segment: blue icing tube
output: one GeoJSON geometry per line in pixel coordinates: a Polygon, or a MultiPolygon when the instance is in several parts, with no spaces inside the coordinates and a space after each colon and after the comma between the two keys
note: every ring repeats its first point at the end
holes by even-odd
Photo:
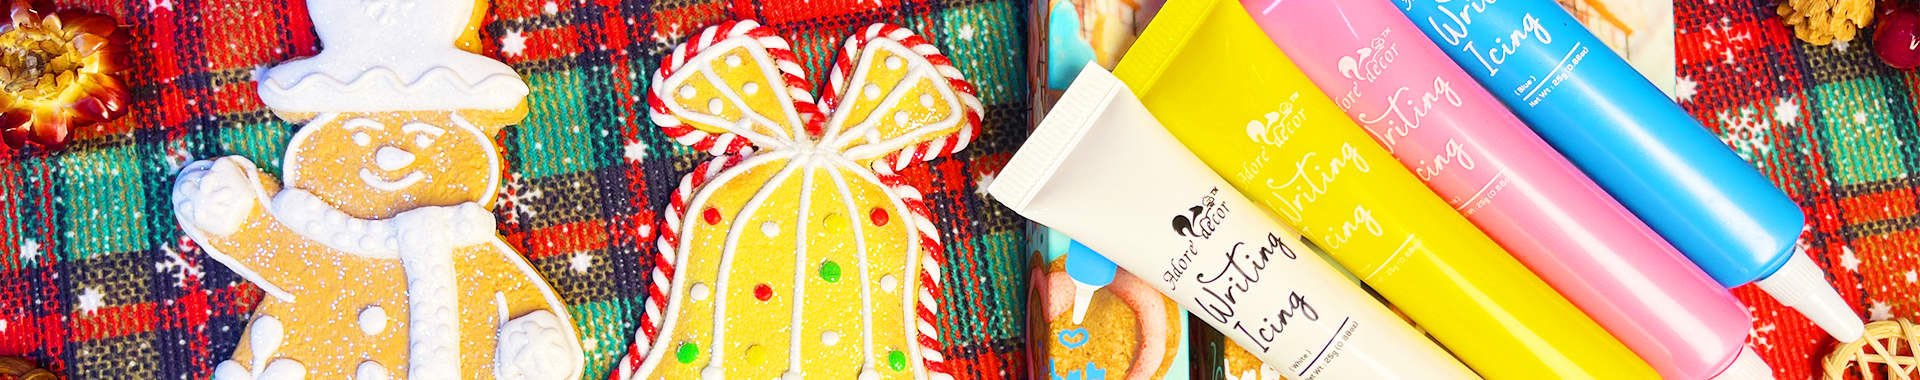
{"type": "Polygon", "coordinates": [[[1394,0],[1401,10],[1433,41],[1574,164],[1723,286],[1734,287],[1753,282],[1782,303],[1798,310],[1842,342],[1856,340],[1864,330],[1860,319],[1825,279],[1824,272],[1795,246],[1806,218],[1796,203],[1607,47],[1553,0],[1394,0]]]}
{"type": "Polygon", "coordinates": [[[1050,10],[1048,37],[1048,88],[1056,90],[1066,90],[1085,66],[1095,59],[1091,44],[1079,35],[1081,27],[1076,11],[1071,2],[1061,1],[1050,10]]]}
{"type": "Polygon", "coordinates": [[[1072,241],[1067,251],[1064,264],[1066,273],[1075,283],[1075,294],[1073,306],[1073,324],[1080,324],[1084,317],[1086,309],[1096,291],[1112,282],[1118,266],[1113,262],[1076,241],[1072,241]]]}

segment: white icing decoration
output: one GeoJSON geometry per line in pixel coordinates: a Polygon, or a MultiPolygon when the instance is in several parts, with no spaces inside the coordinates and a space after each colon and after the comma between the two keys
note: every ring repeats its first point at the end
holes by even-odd
{"type": "Polygon", "coordinates": [[[702,380],[724,380],[724,369],[715,364],[716,365],[710,365],[702,369],[700,376],[702,380]]]}
{"type": "Polygon", "coordinates": [[[872,59],[881,49],[894,54],[888,60],[901,59],[901,65],[905,70],[896,86],[882,98],[874,110],[897,110],[905,107],[903,98],[914,84],[926,81],[938,97],[933,108],[951,109],[945,118],[920,124],[907,133],[881,141],[865,131],[875,129],[883,118],[892,115],[882,112],[869,112],[864,120],[851,120],[853,112],[846,112],[853,106],[851,102],[841,104],[831,115],[819,146],[840,151],[842,156],[857,161],[880,157],[920,141],[928,134],[951,129],[958,124],[967,122],[967,107],[960,104],[960,98],[933,65],[922,56],[894,40],[880,38],[870,40],[852,74],[846,80],[850,83],[866,83],[869,79],[872,59]],[[869,138],[863,145],[853,145],[860,136],[869,138]]]}
{"type": "Polygon", "coordinates": [[[710,296],[710,289],[703,283],[692,284],[691,295],[694,301],[704,301],[710,296]]]}
{"type": "MultiPolygon", "coordinates": [[[[783,115],[761,115],[750,107],[738,106],[743,112],[741,120],[726,120],[713,113],[696,112],[686,107],[698,105],[679,102],[667,102],[666,106],[678,116],[694,122],[721,127],[739,125],[729,132],[753,142],[756,147],[769,150],[792,147],[798,142],[792,137],[806,134],[805,127],[793,106],[794,99],[791,93],[778,88],[769,90],[783,115]],[[789,126],[785,128],[767,128],[771,135],[763,134],[749,127],[753,124],[768,126],[789,126]],[[784,117],[778,123],[769,117],[784,117]]],[[[764,78],[757,78],[759,82],[775,84],[784,83],[782,74],[757,40],[750,38],[729,38],[707,47],[704,53],[688,58],[683,67],[692,68],[678,71],[664,79],[656,82],[655,86],[677,87],[696,80],[710,83],[725,83],[712,69],[721,53],[738,48],[744,48],[750,51],[750,59],[760,66],[764,78]]],[[[736,105],[747,104],[731,87],[717,86],[720,97],[736,105]]]]}
{"type": "Polygon", "coordinates": [[[252,380],[253,374],[247,370],[240,364],[232,360],[222,361],[215,369],[212,378],[213,380],[252,380]]]}
{"type": "Polygon", "coordinates": [[[821,335],[821,341],[823,345],[830,346],[836,346],[840,339],[840,334],[835,331],[829,330],[823,332],[821,335]]]}
{"type": "Polygon", "coordinates": [[[895,276],[888,274],[890,275],[883,275],[880,279],[880,284],[883,291],[890,293],[894,292],[898,286],[898,281],[895,276]]]}
{"type": "Polygon", "coordinates": [[[388,318],[383,308],[376,306],[367,306],[360,314],[358,318],[358,326],[363,333],[369,336],[377,335],[384,331],[387,324],[388,318]]]}
{"type": "Polygon", "coordinates": [[[249,341],[251,349],[257,358],[271,356],[284,343],[285,333],[283,324],[271,315],[264,315],[254,319],[249,328],[249,341]]]}
{"type": "Polygon", "coordinates": [[[906,126],[911,121],[909,118],[909,113],[905,111],[896,111],[893,115],[895,125],[900,126],[906,126]]]}
{"type": "Polygon", "coordinates": [[[309,192],[298,189],[284,189],[272,199],[271,208],[282,224],[297,234],[337,250],[358,256],[376,259],[399,259],[396,233],[391,220],[362,220],[349,217],[309,192]],[[351,227],[357,220],[359,227],[351,227]]]}
{"type": "Polygon", "coordinates": [[[857,379],[860,380],[878,380],[879,376],[877,372],[871,367],[866,367],[859,373],[857,379]]]}
{"type": "Polygon", "coordinates": [[[750,82],[741,85],[742,89],[742,93],[745,95],[753,95],[757,93],[759,89],[759,84],[750,82]]]}
{"type": "Polygon", "coordinates": [[[386,367],[374,361],[369,360],[363,362],[357,367],[355,380],[390,380],[391,376],[386,367]]]}
{"type": "Polygon", "coordinates": [[[538,310],[505,323],[498,331],[495,360],[495,378],[502,380],[559,380],[568,379],[569,373],[580,367],[584,361],[581,348],[568,331],[569,325],[553,313],[546,310],[538,310]]]}
{"type": "Polygon", "coordinates": [[[284,112],[358,112],[469,109],[501,110],[515,107],[530,90],[513,68],[487,57],[460,50],[453,45],[469,21],[475,2],[456,0],[377,0],[372,3],[385,4],[374,18],[359,1],[333,1],[309,0],[306,5],[324,50],[315,56],[285,62],[266,71],[258,80],[261,100],[269,107],[284,112]],[[409,12],[402,4],[413,4],[409,12]]]}
{"type": "Polygon", "coordinates": [[[677,90],[678,95],[682,98],[690,99],[697,94],[696,90],[693,86],[689,85],[683,85],[677,90]]]}
{"type": "Polygon", "coordinates": [[[730,67],[738,67],[742,63],[742,59],[737,55],[728,55],[725,59],[725,63],[730,67]]]}
{"type": "Polygon", "coordinates": [[[804,380],[804,375],[798,372],[789,371],[782,375],[781,380],[804,380]]]}
{"type": "Polygon", "coordinates": [[[886,67],[891,70],[896,70],[900,69],[904,62],[899,56],[891,56],[886,59],[885,62],[886,67]]]}
{"type": "Polygon", "coordinates": [[[935,104],[935,100],[931,94],[921,94],[919,97],[919,104],[923,107],[928,108],[932,108],[935,104]]]}
{"type": "Polygon", "coordinates": [[[779,236],[779,226],[776,222],[770,221],[762,223],[760,230],[762,234],[770,238],[779,236]]]}
{"type": "Polygon", "coordinates": [[[213,161],[198,161],[182,169],[175,184],[172,199],[176,216],[182,223],[214,236],[225,236],[239,231],[259,199],[254,187],[258,186],[258,181],[251,177],[251,165],[244,165],[232,159],[220,159],[213,161]]]}
{"type": "Polygon", "coordinates": [[[362,168],[359,172],[360,179],[367,185],[376,189],[387,191],[399,191],[412,186],[425,179],[427,177],[422,173],[417,172],[412,172],[398,180],[392,181],[383,180],[369,169],[362,168]]]}
{"type": "Polygon", "coordinates": [[[303,364],[295,360],[284,358],[280,358],[274,360],[255,376],[255,380],[302,380],[306,375],[307,371],[303,364]]]}
{"type": "Polygon", "coordinates": [[[713,98],[708,101],[708,113],[715,115],[720,115],[724,110],[723,104],[720,98],[713,98]]]}
{"type": "Polygon", "coordinates": [[[446,133],[448,131],[443,128],[426,123],[417,121],[413,121],[404,124],[400,130],[404,133],[422,133],[433,137],[437,137],[446,133]]]}
{"type": "Polygon", "coordinates": [[[363,146],[367,146],[371,144],[371,139],[370,135],[365,132],[356,132],[351,135],[351,139],[356,145],[363,146]]]}
{"type": "Polygon", "coordinates": [[[862,90],[865,98],[870,101],[874,100],[878,100],[881,96],[885,95],[877,85],[872,83],[867,83],[862,90]]]}
{"type": "Polygon", "coordinates": [[[412,163],[417,158],[414,154],[405,150],[389,146],[378,148],[375,153],[375,165],[383,170],[392,171],[401,169],[412,163]]]}
{"type": "MultiPolygon", "coordinates": [[[[342,115],[336,112],[325,112],[318,115],[302,127],[292,138],[281,161],[285,175],[284,183],[289,184],[289,188],[296,188],[301,173],[300,158],[304,155],[308,138],[342,115]]],[[[484,158],[475,158],[489,166],[480,173],[486,177],[486,184],[481,189],[498,189],[501,162],[496,149],[481,149],[484,158]]],[[[468,122],[458,113],[454,113],[449,116],[457,131],[464,131],[476,141],[491,141],[491,136],[486,134],[478,127],[468,122]]],[[[386,128],[376,121],[363,118],[355,118],[342,122],[342,127],[350,129],[363,128],[378,130],[386,128]]],[[[486,191],[480,193],[480,199],[473,202],[479,204],[491,204],[498,191],[486,191]]],[[[322,206],[331,207],[322,203],[322,206]]],[[[284,218],[284,215],[275,215],[284,218]]],[[[279,297],[287,299],[292,297],[279,297]]]]}
{"type": "Polygon", "coordinates": [[[431,146],[433,142],[433,138],[425,135],[420,135],[415,137],[415,143],[416,147],[421,148],[427,148],[431,146]]]}

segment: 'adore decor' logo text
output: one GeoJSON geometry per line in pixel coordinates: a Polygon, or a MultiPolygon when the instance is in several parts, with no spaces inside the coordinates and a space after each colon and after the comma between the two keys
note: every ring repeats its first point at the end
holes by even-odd
{"type": "Polygon", "coordinates": [[[1225,205],[1216,201],[1219,189],[1214,187],[1198,204],[1188,209],[1185,213],[1174,216],[1172,220],[1172,228],[1178,234],[1185,237],[1206,239],[1210,238],[1228,211],[1225,205]]]}

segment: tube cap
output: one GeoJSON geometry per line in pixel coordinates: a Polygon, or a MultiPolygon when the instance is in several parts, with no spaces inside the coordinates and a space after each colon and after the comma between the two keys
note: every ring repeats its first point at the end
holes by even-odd
{"type": "Polygon", "coordinates": [[[1710,380],[1775,380],[1774,374],[1770,366],[1749,347],[1743,345],[1741,350],[1733,363],[1719,374],[1714,376],[1710,380]]]}
{"type": "Polygon", "coordinates": [[[1796,249],[1787,263],[1773,274],[1756,282],[1759,287],[1784,305],[1794,308],[1841,342],[1850,342],[1862,337],[1865,325],[1849,305],[1826,280],[1823,270],[1810,259],[1796,249]]]}

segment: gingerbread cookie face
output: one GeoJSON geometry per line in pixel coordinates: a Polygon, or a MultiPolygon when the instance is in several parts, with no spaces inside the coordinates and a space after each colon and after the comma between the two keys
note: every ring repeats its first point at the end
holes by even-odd
{"type": "Polygon", "coordinates": [[[629,356],[621,360],[615,378],[678,379],[946,379],[936,330],[942,245],[925,204],[895,171],[962,149],[977,131],[981,109],[972,89],[935,48],[907,29],[876,24],[849,38],[831,75],[830,94],[815,103],[785,40],[750,20],[712,26],[666,58],[649,94],[652,120],[677,141],[720,156],[697,167],[680,185],[661,223],[649,302],[629,356]]]}
{"type": "Polygon", "coordinates": [[[451,112],[336,113],[314,119],[292,138],[284,160],[288,186],[309,191],[355,218],[388,219],[398,212],[424,206],[447,206],[470,202],[489,204],[498,184],[499,158],[489,137],[462,117],[451,112]]]}

